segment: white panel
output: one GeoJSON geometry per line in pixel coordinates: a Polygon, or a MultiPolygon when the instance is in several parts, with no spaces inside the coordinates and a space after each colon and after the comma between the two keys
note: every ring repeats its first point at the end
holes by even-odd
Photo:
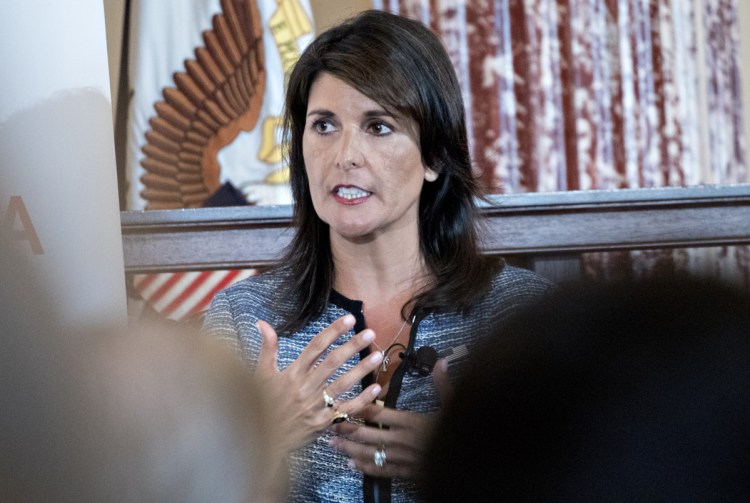
{"type": "Polygon", "coordinates": [[[67,323],[125,323],[126,307],[109,81],[103,5],[101,0],[80,0],[61,2],[34,0],[4,0],[0,5],[0,67],[4,68],[0,84],[0,205],[4,222],[12,219],[15,231],[25,231],[14,239],[32,262],[67,323]],[[31,246],[30,231],[19,216],[19,200],[28,215],[43,252],[31,246]]]}

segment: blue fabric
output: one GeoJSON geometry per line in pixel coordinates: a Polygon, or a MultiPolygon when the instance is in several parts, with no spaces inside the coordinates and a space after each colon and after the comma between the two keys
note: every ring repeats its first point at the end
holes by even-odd
{"type": "MultiPolygon", "coordinates": [[[[431,346],[442,356],[449,349],[465,344],[470,348],[480,339],[494,333],[497,325],[520,306],[543,294],[552,286],[548,281],[527,270],[506,266],[494,279],[490,290],[468,316],[457,313],[429,314],[417,325],[414,347],[431,346]]],[[[260,335],[254,324],[259,320],[267,321],[273,326],[279,326],[282,320],[280,313],[294,307],[289,299],[278,298],[283,279],[280,273],[274,272],[248,278],[218,293],[215,297],[204,319],[204,328],[208,333],[226,340],[240,350],[245,360],[253,367],[257,364],[261,343],[260,335]]],[[[293,453],[290,459],[291,484],[290,500],[297,502],[362,502],[362,474],[347,467],[347,457],[338,453],[328,446],[332,434],[326,432],[313,443],[293,453]]],[[[431,376],[422,377],[408,373],[404,377],[396,409],[425,413],[436,412],[441,404],[431,376]]],[[[314,336],[335,320],[349,312],[331,302],[320,317],[290,337],[279,338],[279,368],[283,369],[291,363],[314,336]]],[[[394,479],[392,487],[392,502],[418,501],[413,483],[394,479]]],[[[454,361],[449,368],[450,378],[455,379],[462,366],[470,356],[462,362],[454,361]]],[[[356,355],[341,367],[335,377],[345,372],[358,363],[360,357],[356,355]]],[[[348,393],[340,396],[341,401],[352,398],[362,391],[358,384],[348,393]]],[[[338,347],[355,334],[353,330],[335,342],[332,348],[338,347]]]]}

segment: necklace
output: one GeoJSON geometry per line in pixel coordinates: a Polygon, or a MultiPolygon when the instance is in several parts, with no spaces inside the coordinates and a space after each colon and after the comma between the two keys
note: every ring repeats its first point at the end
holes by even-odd
{"type": "MultiPolygon", "coordinates": [[[[385,350],[379,346],[373,339],[373,343],[379,351],[383,357],[381,365],[382,372],[388,372],[388,365],[390,361],[390,356],[386,353],[389,351],[403,331],[408,321],[409,320],[404,320],[404,321],[392,340],[385,350]]],[[[380,371],[379,369],[378,374],[379,376],[380,371]]]]}

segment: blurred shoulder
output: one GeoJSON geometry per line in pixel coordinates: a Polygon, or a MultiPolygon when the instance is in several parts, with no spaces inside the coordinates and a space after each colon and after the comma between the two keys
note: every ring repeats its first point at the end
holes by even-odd
{"type": "Polygon", "coordinates": [[[286,298],[283,292],[287,290],[286,285],[287,274],[283,270],[274,269],[248,277],[218,292],[215,296],[205,318],[210,322],[223,315],[235,318],[245,315],[249,315],[270,321],[278,318],[279,310],[289,306],[293,299],[286,298]]]}
{"type": "Polygon", "coordinates": [[[287,277],[283,271],[274,269],[251,276],[239,281],[220,291],[220,294],[230,299],[240,298],[247,296],[263,296],[261,297],[271,296],[283,286],[287,277]]]}
{"type": "Polygon", "coordinates": [[[530,295],[541,295],[546,293],[554,288],[554,283],[549,280],[530,270],[506,264],[493,280],[491,289],[496,292],[525,294],[530,295]]]}
{"type": "Polygon", "coordinates": [[[492,312],[499,315],[535,301],[554,289],[554,283],[530,270],[509,265],[505,265],[499,273],[494,277],[489,290],[484,297],[482,304],[492,312]]]}

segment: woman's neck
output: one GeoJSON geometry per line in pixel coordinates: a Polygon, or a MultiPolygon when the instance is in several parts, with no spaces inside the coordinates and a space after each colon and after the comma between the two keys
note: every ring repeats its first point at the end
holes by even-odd
{"type": "Polygon", "coordinates": [[[373,298],[403,298],[402,303],[409,299],[423,286],[426,279],[426,271],[422,260],[417,240],[386,243],[376,240],[364,243],[354,242],[343,239],[332,239],[331,247],[335,271],[335,289],[350,298],[366,301],[373,298]]]}

